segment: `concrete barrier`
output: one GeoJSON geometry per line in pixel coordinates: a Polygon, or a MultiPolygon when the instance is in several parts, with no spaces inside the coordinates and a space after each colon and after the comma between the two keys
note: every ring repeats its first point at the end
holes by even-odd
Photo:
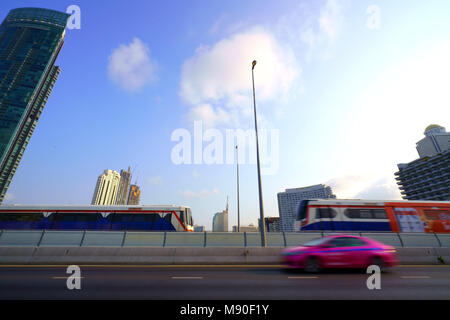
{"type": "MultiPolygon", "coordinates": [[[[190,247],[70,247],[0,247],[0,264],[53,264],[57,265],[80,264],[118,264],[175,265],[193,264],[212,265],[280,265],[283,247],[262,248],[254,247],[205,247],[200,248],[190,247]]],[[[431,264],[450,263],[450,248],[397,248],[397,254],[400,264],[431,264]]]]}

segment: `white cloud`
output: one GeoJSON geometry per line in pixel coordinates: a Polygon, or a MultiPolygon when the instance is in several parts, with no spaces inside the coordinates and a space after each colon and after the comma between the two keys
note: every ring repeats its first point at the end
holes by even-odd
{"type": "Polygon", "coordinates": [[[126,45],[122,44],[112,52],[109,58],[108,71],[110,78],[124,89],[132,92],[137,91],[147,84],[157,80],[156,74],[157,66],[156,62],[151,60],[150,55],[150,51],[147,45],[137,38],[134,38],[130,44],[126,45]]]}
{"type": "Polygon", "coordinates": [[[230,122],[230,114],[222,108],[220,107],[215,108],[209,104],[202,104],[197,106],[196,106],[191,109],[189,115],[189,120],[194,121],[199,119],[203,120],[203,125],[206,127],[214,127],[221,124],[226,124],[230,122]]]}
{"type": "Polygon", "coordinates": [[[190,114],[198,120],[221,122],[235,121],[242,115],[251,115],[252,106],[251,101],[252,84],[251,77],[251,62],[256,59],[258,63],[255,69],[255,82],[258,101],[262,101],[279,98],[289,91],[300,71],[298,64],[290,48],[281,45],[271,33],[260,27],[256,27],[221,40],[212,46],[200,46],[192,57],[185,62],[182,68],[180,88],[180,96],[193,107],[190,114]]]}
{"type": "Polygon", "coordinates": [[[330,55],[330,49],[332,45],[338,38],[344,25],[346,11],[350,4],[350,0],[328,0],[317,6],[315,1],[314,4],[301,2],[298,7],[293,9],[292,11],[281,17],[278,23],[278,33],[295,47],[303,56],[307,61],[317,57],[327,59],[330,55]]]}
{"type": "Polygon", "coordinates": [[[401,195],[393,175],[380,178],[374,175],[364,174],[355,174],[351,175],[346,175],[329,180],[326,184],[331,186],[334,194],[336,195],[338,199],[357,199],[380,200],[401,200],[401,195]]]}
{"type": "Polygon", "coordinates": [[[162,185],[162,178],[159,176],[155,176],[157,177],[153,177],[147,180],[152,184],[155,185],[162,185]]]}
{"type": "Polygon", "coordinates": [[[337,0],[328,0],[323,8],[322,8],[320,16],[318,20],[321,31],[324,32],[327,37],[330,41],[334,41],[336,38],[341,27],[343,17],[342,14],[342,9],[340,5],[337,0]]]}
{"type": "Polygon", "coordinates": [[[186,197],[187,198],[204,198],[212,196],[217,195],[220,193],[218,189],[216,188],[215,188],[212,190],[203,189],[202,191],[196,192],[190,190],[182,191],[180,192],[182,196],[186,197]]]}

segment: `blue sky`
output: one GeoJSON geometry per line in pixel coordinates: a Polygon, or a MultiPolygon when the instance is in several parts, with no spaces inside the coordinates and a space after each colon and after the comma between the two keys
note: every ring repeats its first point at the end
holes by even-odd
{"type": "MultiPolygon", "coordinates": [[[[424,128],[434,122],[449,128],[450,25],[448,1],[332,1],[265,1],[259,0],[233,1],[35,1],[7,0],[0,3],[1,20],[12,8],[34,6],[64,11],[71,5],[79,5],[81,12],[81,29],[67,30],[64,46],[57,61],[62,71],[9,189],[5,203],[38,204],[90,204],[98,175],[105,169],[124,170],[130,165],[142,191],[141,204],[179,204],[192,206],[195,222],[210,229],[213,213],[224,209],[227,196],[230,197],[230,227],[236,224],[236,187],[235,164],[175,164],[171,153],[178,142],[170,139],[178,128],[193,133],[194,120],[203,121],[204,130],[215,129],[224,136],[227,129],[253,129],[251,85],[251,60],[257,59],[255,74],[259,129],[278,134],[277,149],[269,158],[278,160],[278,170],[262,176],[265,216],[278,216],[276,194],[286,188],[329,183],[339,198],[396,199],[400,197],[394,178],[397,163],[408,162],[418,158],[414,143],[422,138],[424,128]]],[[[240,165],[241,224],[256,223],[259,217],[256,166],[247,160],[240,165]]]]}

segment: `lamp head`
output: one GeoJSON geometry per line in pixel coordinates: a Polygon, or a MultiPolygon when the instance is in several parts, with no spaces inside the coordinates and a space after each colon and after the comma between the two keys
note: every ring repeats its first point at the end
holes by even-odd
{"type": "Polygon", "coordinates": [[[252,70],[253,70],[257,62],[255,59],[252,63],[252,70]]]}

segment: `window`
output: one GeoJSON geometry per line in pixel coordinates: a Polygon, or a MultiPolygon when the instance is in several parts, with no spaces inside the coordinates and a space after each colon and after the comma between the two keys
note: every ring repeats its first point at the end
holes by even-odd
{"type": "Polygon", "coordinates": [[[335,210],[330,208],[317,208],[316,211],[316,219],[326,218],[331,219],[335,218],[337,214],[335,210]]]}
{"type": "Polygon", "coordinates": [[[348,208],[350,209],[346,209],[344,214],[349,218],[354,219],[387,219],[387,215],[384,209],[374,209],[354,208],[348,208]]]}
{"type": "Polygon", "coordinates": [[[43,214],[41,213],[0,213],[0,222],[35,222],[39,221],[43,218],[43,214]]]}
{"type": "Polygon", "coordinates": [[[340,238],[335,238],[330,241],[330,245],[334,247],[350,247],[363,246],[367,244],[362,240],[358,238],[348,237],[338,237],[340,238]]]}

